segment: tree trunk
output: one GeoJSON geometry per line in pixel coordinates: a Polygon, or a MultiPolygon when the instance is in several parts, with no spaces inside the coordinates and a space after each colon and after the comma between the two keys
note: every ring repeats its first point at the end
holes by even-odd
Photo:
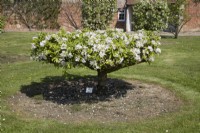
{"type": "Polygon", "coordinates": [[[174,38],[177,39],[178,38],[179,30],[179,26],[176,26],[175,29],[175,34],[174,38]]]}
{"type": "Polygon", "coordinates": [[[107,77],[107,73],[103,71],[99,70],[98,71],[98,82],[97,89],[97,93],[103,94],[105,90],[107,77]]]}

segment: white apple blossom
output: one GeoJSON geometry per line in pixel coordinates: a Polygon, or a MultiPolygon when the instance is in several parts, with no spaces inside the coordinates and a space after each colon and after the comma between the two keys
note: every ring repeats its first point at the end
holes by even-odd
{"type": "Polygon", "coordinates": [[[100,41],[100,39],[96,39],[95,42],[95,43],[99,43],[100,41]]]}
{"type": "Polygon", "coordinates": [[[99,67],[97,64],[97,62],[93,60],[94,61],[90,61],[90,65],[94,67],[95,70],[96,68],[96,71],[99,67]]]}
{"type": "Polygon", "coordinates": [[[38,39],[38,37],[34,37],[36,36],[32,37],[32,40],[38,39]]]}
{"type": "Polygon", "coordinates": [[[135,60],[140,62],[141,61],[141,57],[138,55],[136,55],[135,58],[135,60]]]}
{"type": "Polygon", "coordinates": [[[86,49],[83,49],[81,53],[82,56],[86,56],[87,54],[87,53],[86,49]]]}
{"type": "Polygon", "coordinates": [[[45,38],[46,41],[49,41],[51,39],[51,35],[47,35],[45,38]]]}
{"type": "Polygon", "coordinates": [[[71,52],[69,53],[68,53],[67,57],[72,58],[73,56],[71,52]]]}
{"type": "Polygon", "coordinates": [[[155,40],[153,40],[150,42],[154,45],[156,45],[157,44],[155,40]]]}
{"type": "Polygon", "coordinates": [[[104,51],[101,51],[99,54],[100,57],[102,58],[106,55],[104,51]]]}
{"type": "Polygon", "coordinates": [[[161,49],[160,48],[156,48],[155,51],[158,55],[159,54],[161,53],[161,49]]]}
{"type": "Polygon", "coordinates": [[[105,37],[109,37],[108,36],[106,33],[102,35],[105,37]]]}
{"type": "Polygon", "coordinates": [[[117,58],[118,57],[120,57],[119,53],[116,53],[112,55],[117,58]]]}
{"type": "Polygon", "coordinates": [[[66,66],[66,62],[63,60],[60,61],[60,62],[62,66],[66,66]]]}
{"type": "Polygon", "coordinates": [[[123,32],[123,29],[119,28],[114,29],[118,32],[123,32]]]}
{"type": "Polygon", "coordinates": [[[46,40],[44,40],[40,42],[40,46],[43,47],[45,46],[46,42],[46,40]]]}
{"type": "Polygon", "coordinates": [[[59,55],[64,58],[65,56],[66,58],[66,53],[67,55],[66,51],[61,51],[63,52],[59,55]]]}
{"type": "Polygon", "coordinates": [[[117,34],[114,34],[113,32],[113,39],[117,39],[121,37],[117,34]]]}
{"type": "Polygon", "coordinates": [[[79,44],[78,43],[75,47],[76,50],[78,50],[82,49],[82,46],[79,44]]]}
{"type": "Polygon", "coordinates": [[[63,41],[67,41],[68,39],[64,37],[62,39],[63,41]]]}
{"type": "Polygon", "coordinates": [[[35,44],[36,43],[31,43],[31,49],[36,49],[37,48],[35,44]]]}
{"type": "Polygon", "coordinates": [[[140,54],[141,52],[139,48],[134,48],[130,50],[134,53],[132,54],[140,54]]]}
{"type": "Polygon", "coordinates": [[[130,41],[128,40],[124,40],[125,44],[128,45],[130,44],[130,41]]]}
{"type": "Polygon", "coordinates": [[[124,52],[124,49],[120,48],[119,47],[119,52],[122,53],[124,52]]]}
{"type": "Polygon", "coordinates": [[[110,47],[110,45],[106,45],[105,48],[105,50],[108,50],[110,47]]]}
{"type": "Polygon", "coordinates": [[[151,53],[153,50],[152,46],[148,46],[148,48],[150,51],[151,53]]]}
{"type": "Polygon", "coordinates": [[[136,47],[139,48],[143,47],[145,45],[140,41],[136,41],[136,47]]]}
{"type": "Polygon", "coordinates": [[[106,33],[105,32],[105,30],[98,30],[95,32],[102,34],[106,33]]]}
{"type": "Polygon", "coordinates": [[[108,44],[112,44],[113,43],[112,38],[108,37],[105,39],[105,42],[108,44]]]}
{"type": "Polygon", "coordinates": [[[154,57],[151,56],[149,59],[150,62],[154,62],[155,58],[154,60],[154,57]]]}
{"type": "Polygon", "coordinates": [[[82,63],[86,63],[86,61],[83,57],[81,61],[82,63]]]}
{"type": "Polygon", "coordinates": [[[79,34],[76,34],[77,39],[79,36],[79,34]]]}
{"type": "Polygon", "coordinates": [[[141,30],[140,29],[138,36],[138,37],[140,40],[143,39],[144,35],[143,31],[141,30]]]}
{"type": "Polygon", "coordinates": [[[138,34],[134,34],[134,38],[135,40],[139,39],[139,38],[138,34]]]}
{"type": "Polygon", "coordinates": [[[79,62],[80,61],[80,57],[78,55],[75,59],[76,62],[79,62]]]}
{"type": "Polygon", "coordinates": [[[61,50],[66,50],[67,46],[67,45],[63,43],[61,46],[61,50]]]}
{"type": "Polygon", "coordinates": [[[122,58],[120,58],[119,64],[121,64],[124,60],[123,56],[122,58]]]}
{"type": "Polygon", "coordinates": [[[42,60],[46,60],[47,59],[45,54],[43,52],[39,55],[39,59],[42,60]]]}
{"type": "Polygon", "coordinates": [[[111,44],[111,45],[114,51],[116,49],[116,45],[115,44],[111,44]]]}

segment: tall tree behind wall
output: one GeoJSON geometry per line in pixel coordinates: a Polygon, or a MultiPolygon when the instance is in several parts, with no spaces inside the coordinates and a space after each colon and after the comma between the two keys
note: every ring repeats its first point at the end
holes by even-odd
{"type": "Polygon", "coordinates": [[[200,0],[176,0],[176,2],[171,4],[169,4],[170,13],[169,18],[169,24],[171,28],[169,28],[170,32],[174,34],[174,38],[178,38],[179,34],[183,27],[185,25],[190,21],[192,17],[198,17],[198,14],[190,14],[189,9],[192,5],[196,5],[194,3],[198,4],[199,3],[198,1],[200,0]]]}
{"type": "Polygon", "coordinates": [[[80,29],[81,27],[81,23],[80,23],[82,16],[81,16],[82,0],[63,0],[62,5],[61,12],[63,15],[65,19],[71,28],[72,26],[73,28],[74,29],[80,29]]]}

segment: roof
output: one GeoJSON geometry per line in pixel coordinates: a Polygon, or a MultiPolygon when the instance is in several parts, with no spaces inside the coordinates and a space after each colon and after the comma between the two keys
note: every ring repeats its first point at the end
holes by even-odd
{"type": "Polygon", "coordinates": [[[132,5],[137,3],[141,0],[127,0],[127,5],[132,5]]]}
{"type": "Polygon", "coordinates": [[[177,1],[175,0],[168,0],[169,3],[175,3],[177,1]]]}
{"type": "Polygon", "coordinates": [[[124,8],[126,4],[126,0],[117,0],[117,8],[124,8]]]}
{"type": "MultiPolygon", "coordinates": [[[[141,1],[139,0],[127,0],[127,3],[125,4],[129,5],[133,5],[141,1]]],[[[175,3],[177,1],[175,0],[167,0],[168,3],[175,3]]]]}

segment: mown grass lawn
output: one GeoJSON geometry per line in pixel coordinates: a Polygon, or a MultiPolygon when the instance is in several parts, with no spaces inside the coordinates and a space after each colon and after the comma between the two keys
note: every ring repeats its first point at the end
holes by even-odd
{"type": "MultiPolygon", "coordinates": [[[[55,68],[52,65],[35,62],[29,60],[30,44],[32,37],[37,34],[33,32],[27,33],[21,33],[12,32],[8,33],[0,34],[0,81],[1,101],[0,106],[1,104],[0,118],[1,124],[0,128],[2,132],[9,133],[58,133],[62,132],[67,133],[113,133],[163,133],[167,132],[172,133],[196,133],[200,132],[200,37],[181,37],[177,40],[168,38],[162,40],[163,44],[161,47],[162,49],[162,54],[156,58],[156,60],[152,65],[142,64],[120,70],[109,75],[111,77],[126,79],[134,79],[141,80],[145,82],[153,82],[173,91],[184,101],[184,105],[179,112],[171,113],[158,117],[152,119],[148,119],[137,122],[127,123],[120,123],[105,124],[93,123],[71,124],[65,124],[55,121],[22,117],[17,114],[12,112],[6,103],[6,99],[20,90],[21,86],[30,84],[33,82],[39,82],[44,78],[48,76],[61,76],[63,71],[55,68]]],[[[69,73],[76,75],[95,75],[95,72],[84,68],[74,69],[68,70],[69,73]]]]}

